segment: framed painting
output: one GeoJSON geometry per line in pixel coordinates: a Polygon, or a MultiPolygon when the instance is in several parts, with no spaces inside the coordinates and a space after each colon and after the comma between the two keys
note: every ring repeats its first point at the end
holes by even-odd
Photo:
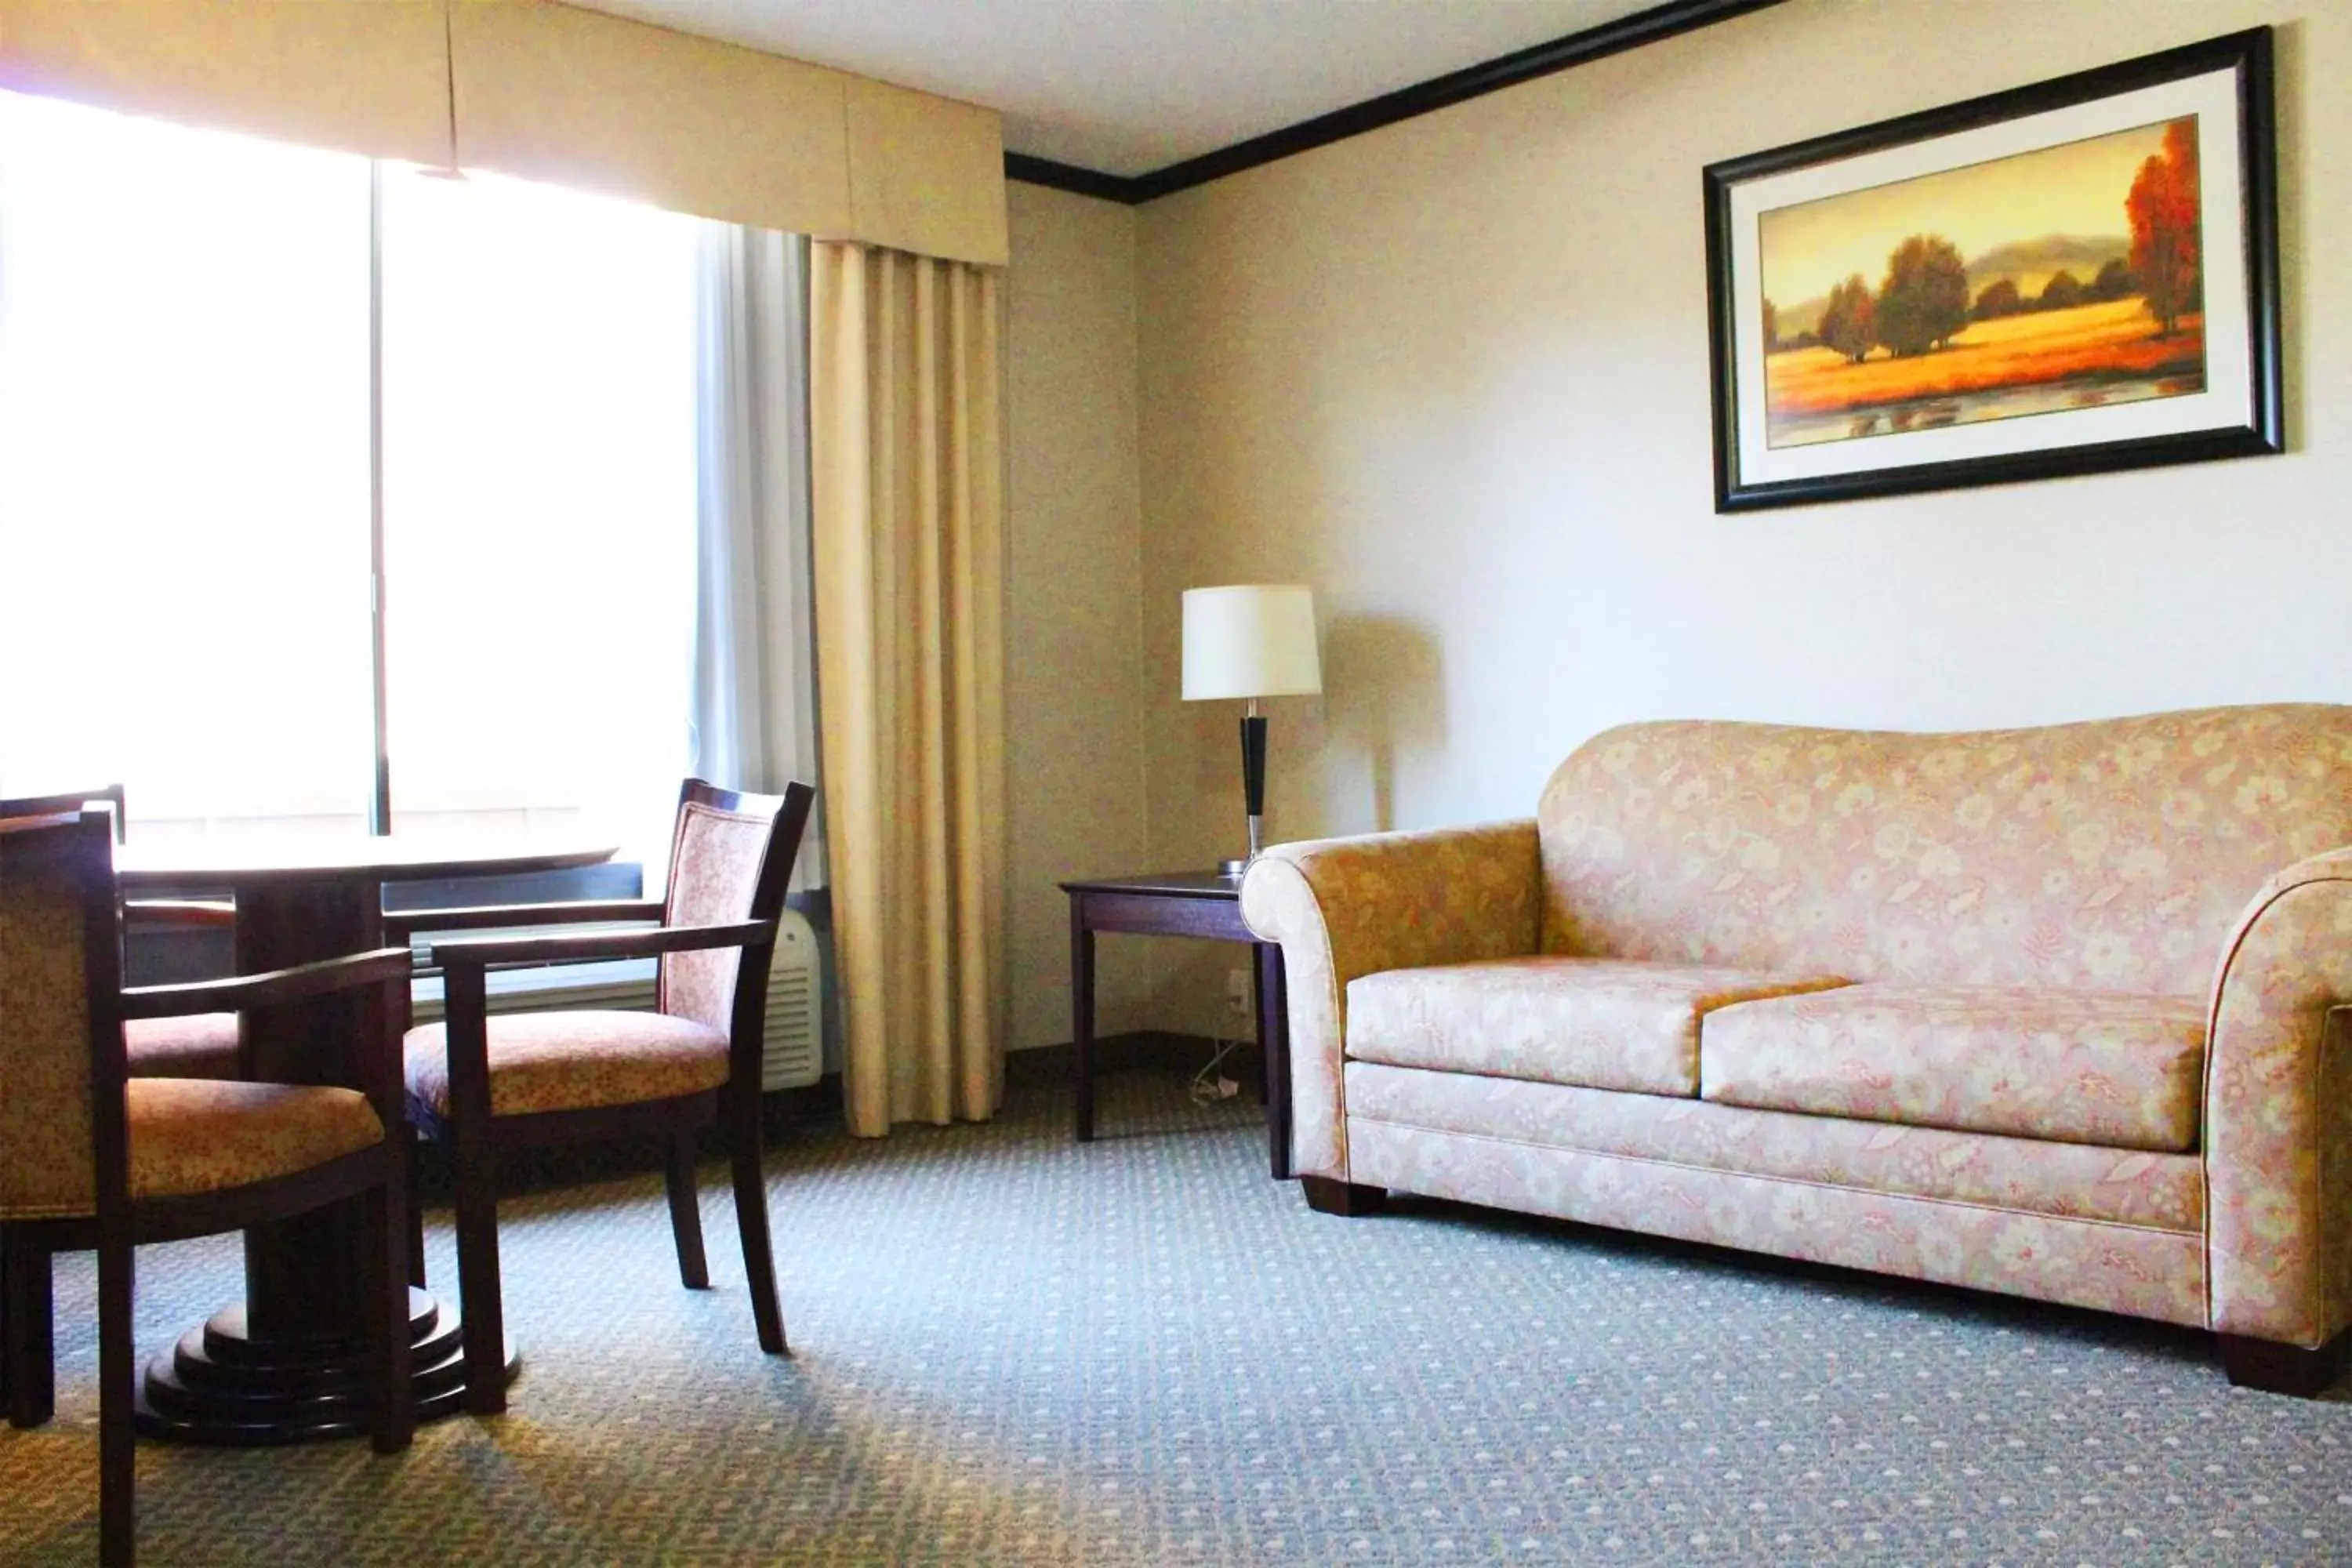
{"type": "Polygon", "coordinates": [[[2271,39],[2264,27],[1711,165],[1705,172],[1717,511],[1732,510],[2268,453],[2284,449],[2271,39]]]}

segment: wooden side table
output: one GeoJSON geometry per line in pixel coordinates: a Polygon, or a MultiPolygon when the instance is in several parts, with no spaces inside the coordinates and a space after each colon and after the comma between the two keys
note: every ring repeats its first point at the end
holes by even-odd
{"type": "Polygon", "coordinates": [[[1255,1008],[1264,1070],[1264,1092],[1271,1174],[1276,1181],[1290,1179],[1290,1080],[1284,970],[1280,946],[1259,942],[1241,919],[1238,883],[1214,871],[1200,871],[1062,882],[1070,901],[1076,1142],[1093,1140],[1092,1050],[1095,1032],[1095,934],[1099,931],[1197,937],[1244,942],[1255,949],[1255,1008]]]}

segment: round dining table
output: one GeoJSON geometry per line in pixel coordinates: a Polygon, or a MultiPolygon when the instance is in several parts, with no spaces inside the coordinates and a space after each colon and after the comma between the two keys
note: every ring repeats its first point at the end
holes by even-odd
{"type": "MultiPolygon", "coordinates": [[[[278,1444],[366,1434],[363,1224],[361,1205],[346,1202],[244,1232],[245,1292],[153,1359],[141,1383],[139,1426],[150,1436],[224,1445],[278,1444]]],[[[256,973],[384,947],[384,882],[511,875],[590,866],[610,859],[616,847],[541,842],[459,843],[407,834],[259,843],[226,848],[200,842],[142,844],[136,833],[115,853],[118,884],[126,898],[231,894],[236,972],[256,973]]],[[[266,1082],[356,1085],[349,1057],[370,1014],[358,994],[346,993],[242,1015],[239,1050],[244,1076],[266,1082]]],[[[412,1367],[420,1420],[457,1410],[465,1389],[461,1321],[425,1289],[411,1289],[412,1367]]],[[[519,1363],[509,1346],[509,1376],[519,1363]]]]}

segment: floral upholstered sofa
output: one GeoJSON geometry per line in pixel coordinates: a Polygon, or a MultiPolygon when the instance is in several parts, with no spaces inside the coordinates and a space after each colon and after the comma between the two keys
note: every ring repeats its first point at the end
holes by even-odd
{"type": "Polygon", "coordinates": [[[2352,707],[2276,704],[1967,735],[1858,732],[1713,722],[1641,723],[1599,735],[1557,769],[1531,821],[1283,845],[1253,866],[1241,889],[1244,918],[1284,952],[1287,974],[1296,1166],[1317,1209],[1359,1213],[1396,1189],[2116,1311],[2215,1331],[2233,1380],[2305,1393],[2329,1381],[2352,1315],[2352,707]]]}

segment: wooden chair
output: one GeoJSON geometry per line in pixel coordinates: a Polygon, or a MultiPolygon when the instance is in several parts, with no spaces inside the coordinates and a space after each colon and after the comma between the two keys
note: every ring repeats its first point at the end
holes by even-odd
{"type": "MultiPolygon", "coordinates": [[[[48,1257],[58,1250],[95,1247],[100,1269],[100,1562],[130,1564],[135,1556],[133,1285],[135,1246],[245,1228],[359,1197],[367,1204],[367,1330],[372,1346],[373,1441],[381,1453],[406,1447],[414,1427],[404,1252],[405,1144],[398,1136],[401,1086],[386,1026],[408,983],[409,953],[395,949],[226,981],[124,990],[120,984],[121,918],[106,819],[95,812],[0,821],[0,1288],[13,1316],[38,1311],[47,1328],[48,1257]],[[272,1006],[341,990],[359,990],[369,1027],[357,1051],[365,1089],[128,1076],[124,1021],[272,1006]]],[[[12,1368],[12,1393],[32,1371],[12,1368]]]]}
{"type": "Polygon", "coordinates": [[[680,1273],[687,1289],[709,1288],[696,1193],[695,1133],[720,1120],[730,1141],[737,1214],[760,1345],[771,1355],[787,1352],[772,1260],[762,1165],[761,1088],[765,998],[778,918],[814,795],[807,784],[791,784],[782,796],[742,795],[688,779],[680,792],[666,899],[404,912],[385,921],[390,934],[625,920],[660,920],[658,929],[522,937],[506,936],[435,941],[431,961],[445,973],[446,1022],[409,1030],[404,1048],[410,1117],[421,1133],[452,1145],[468,1409],[485,1415],[506,1408],[497,1214],[499,1157],[512,1150],[651,1134],[666,1140],[667,1195],[680,1273]],[[491,967],[639,958],[660,959],[657,1010],[487,1016],[486,973],[491,967]]]}
{"type": "MultiPolygon", "coordinates": [[[[217,1011],[177,1016],[124,1019],[123,1031],[129,1074],[133,1078],[231,1079],[241,1078],[237,1014],[217,1011]]],[[[5,1401],[10,1423],[24,1428],[46,1424],[53,1412],[52,1347],[47,1263],[37,1283],[41,1308],[37,1314],[16,1310],[0,1301],[0,1398],[5,1401]],[[25,1376],[23,1369],[37,1365],[43,1369],[38,1376],[25,1376]]],[[[120,784],[88,790],[0,801],[0,820],[78,814],[91,804],[110,803],[115,843],[126,842],[126,791],[120,784]]],[[[205,900],[127,900],[125,916],[147,921],[217,928],[234,927],[234,905],[205,900]]],[[[19,1294],[37,1288],[34,1282],[19,1281],[19,1294]]]]}
{"type": "MultiPolygon", "coordinates": [[[[238,1076],[236,1014],[222,1012],[177,1017],[132,1020],[125,1026],[131,1076],[228,1079],[238,1076]]],[[[79,812],[91,802],[110,802],[116,844],[127,838],[127,803],[125,786],[116,784],[88,790],[0,801],[0,819],[44,816],[79,812]]],[[[173,900],[135,901],[126,905],[126,915],[144,921],[218,928],[234,927],[234,906],[224,902],[173,900]]]]}

